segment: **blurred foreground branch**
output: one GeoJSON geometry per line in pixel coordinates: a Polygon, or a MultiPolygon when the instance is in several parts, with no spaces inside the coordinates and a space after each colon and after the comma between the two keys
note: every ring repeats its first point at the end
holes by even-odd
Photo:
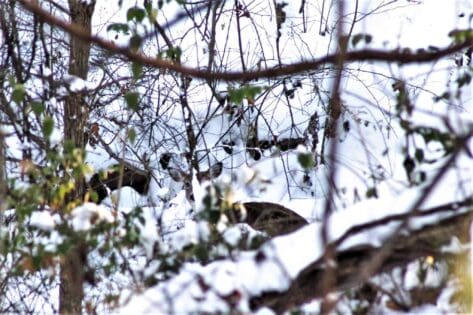
{"type": "MultiPolygon", "coordinates": [[[[448,218],[427,226],[408,234],[401,234],[394,238],[389,239],[388,243],[382,245],[391,247],[392,249],[389,255],[377,270],[370,270],[370,276],[390,271],[396,267],[403,266],[416,259],[431,255],[437,257],[443,254],[441,248],[450,243],[452,237],[457,237],[463,241],[467,240],[469,226],[473,217],[473,199],[469,198],[462,204],[470,209],[466,212],[448,218]]],[[[251,300],[252,308],[269,307],[277,313],[282,313],[289,310],[293,307],[306,303],[316,298],[320,298],[324,296],[323,279],[326,268],[323,256],[303,270],[293,282],[289,289],[283,292],[272,292],[264,294],[251,300]]],[[[370,245],[363,245],[340,251],[335,254],[337,263],[337,270],[334,290],[341,291],[356,287],[364,283],[364,276],[360,271],[369,260],[378,254],[383,248],[370,245]]],[[[441,207],[452,211],[458,208],[458,204],[451,204],[441,207]]],[[[379,222],[379,226],[384,226],[388,222],[379,222]]]]}

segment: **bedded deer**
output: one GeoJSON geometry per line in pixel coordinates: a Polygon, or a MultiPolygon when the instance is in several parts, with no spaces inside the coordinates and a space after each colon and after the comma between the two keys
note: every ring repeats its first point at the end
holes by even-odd
{"type": "MultiPolygon", "coordinates": [[[[290,233],[309,223],[305,219],[293,211],[278,204],[269,202],[245,202],[243,203],[233,203],[229,208],[231,209],[225,209],[227,216],[232,223],[246,223],[256,230],[263,231],[272,237],[290,233]]],[[[89,188],[97,193],[99,203],[108,196],[108,190],[113,190],[119,188],[121,177],[121,186],[129,186],[135,189],[139,193],[143,195],[148,193],[150,178],[150,174],[128,163],[124,162],[123,174],[119,169],[113,169],[107,172],[106,178],[101,178],[98,173],[93,176],[88,184],[89,188]]],[[[183,184],[187,199],[192,202],[194,198],[192,187],[192,177],[189,172],[185,172],[175,167],[168,167],[167,169],[172,180],[183,184]]],[[[205,171],[196,173],[196,177],[199,182],[209,181],[216,178],[222,173],[223,167],[222,163],[218,162],[205,171]]]]}
{"type": "MultiPolygon", "coordinates": [[[[230,208],[225,210],[229,219],[233,223],[246,223],[256,230],[263,231],[267,233],[271,237],[290,233],[309,223],[305,219],[293,211],[278,204],[267,202],[245,202],[243,203],[234,203],[230,208]]],[[[183,183],[183,188],[189,201],[194,201],[194,197],[192,189],[192,176],[190,172],[186,172],[171,166],[168,170],[170,176],[174,181],[183,183]]],[[[205,171],[196,173],[196,177],[199,182],[209,181],[216,178],[222,173],[223,167],[222,163],[218,162],[205,171]]]]}

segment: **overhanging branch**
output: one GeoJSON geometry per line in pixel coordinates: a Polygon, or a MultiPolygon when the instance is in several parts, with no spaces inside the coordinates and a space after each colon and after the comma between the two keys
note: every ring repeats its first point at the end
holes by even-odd
{"type": "MultiPolygon", "coordinates": [[[[149,57],[140,53],[133,52],[127,47],[121,47],[108,40],[90,34],[80,26],[69,22],[50,14],[39,6],[36,1],[18,0],[25,8],[44,22],[62,29],[72,35],[78,38],[92,43],[112,53],[119,54],[125,56],[130,60],[148,66],[206,80],[237,81],[248,81],[263,78],[273,78],[307,72],[317,70],[322,66],[328,64],[336,65],[339,58],[339,54],[331,54],[323,57],[308,61],[303,61],[279,67],[256,71],[238,72],[213,72],[185,66],[165,60],[154,57],[149,57]]],[[[367,49],[356,51],[346,52],[344,58],[345,62],[370,61],[405,64],[418,63],[423,63],[435,61],[469,47],[473,46],[473,37],[469,37],[463,42],[445,48],[430,52],[424,51],[413,52],[409,49],[397,49],[388,51],[372,49],[367,49]]]]}
{"type": "MultiPolygon", "coordinates": [[[[467,212],[445,219],[416,231],[412,232],[407,235],[399,235],[393,239],[389,239],[389,243],[382,245],[392,247],[389,255],[377,270],[371,270],[371,276],[391,270],[396,267],[405,265],[413,260],[430,255],[441,255],[440,247],[448,244],[453,236],[463,239],[468,235],[468,229],[473,217],[473,209],[467,212]]],[[[289,310],[294,307],[310,301],[314,299],[323,297],[324,292],[322,280],[326,271],[323,257],[304,269],[294,280],[288,290],[281,292],[269,292],[251,299],[251,308],[269,307],[279,314],[289,310]]],[[[366,280],[360,271],[364,266],[368,262],[381,251],[383,247],[375,247],[369,244],[337,252],[336,257],[337,264],[336,283],[332,290],[343,291],[358,286],[366,280]]],[[[451,204],[452,212],[456,205],[451,204]]],[[[470,199],[469,208],[472,204],[470,199]]]]}

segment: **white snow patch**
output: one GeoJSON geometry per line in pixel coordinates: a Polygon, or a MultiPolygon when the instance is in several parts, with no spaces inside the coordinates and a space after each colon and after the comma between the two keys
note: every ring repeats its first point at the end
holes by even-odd
{"type": "Polygon", "coordinates": [[[94,89],[96,85],[94,83],[81,79],[81,78],[74,75],[69,74],[65,74],[63,77],[64,82],[68,87],[71,92],[79,92],[94,89]]]}
{"type": "Polygon", "coordinates": [[[112,223],[115,219],[110,209],[103,206],[88,202],[72,210],[71,214],[72,216],[72,226],[75,231],[86,231],[90,229],[95,223],[101,222],[105,222],[112,223]]]}
{"type": "Polygon", "coordinates": [[[241,238],[242,236],[242,231],[240,227],[238,226],[232,226],[224,231],[223,233],[223,237],[227,243],[233,246],[236,246],[241,238]]]}
{"type": "Polygon", "coordinates": [[[38,228],[44,230],[50,231],[54,229],[56,225],[55,219],[53,217],[49,211],[44,210],[42,211],[35,211],[31,214],[30,221],[30,225],[38,228]]]}

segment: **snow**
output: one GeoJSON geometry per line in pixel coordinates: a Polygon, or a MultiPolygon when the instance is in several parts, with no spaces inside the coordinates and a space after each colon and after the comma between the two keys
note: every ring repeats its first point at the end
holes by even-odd
{"type": "Polygon", "coordinates": [[[87,202],[75,208],[70,212],[72,217],[71,222],[72,226],[75,231],[87,231],[94,227],[94,225],[103,222],[107,223],[111,223],[115,221],[115,218],[110,209],[100,205],[93,203],[87,202]]]}
{"type": "Polygon", "coordinates": [[[34,211],[31,216],[30,219],[30,225],[38,228],[43,230],[47,230],[50,231],[54,229],[56,225],[55,219],[53,217],[50,211],[43,210],[45,211],[34,211]]]}
{"type": "Polygon", "coordinates": [[[138,206],[144,203],[142,196],[130,187],[123,187],[112,192],[111,192],[110,196],[105,199],[104,203],[114,207],[118,207],[120,209],[125,212],[129,212],[133,207],[138,206]]]}
{"type": "Polygon", "coordinates": [[[49,139],[51,144],[53,146],[61,144],[63,141],[63,131],[58,128],[55,126],[53,129],[49,139]]]}
{"type": "MultiPolygon", "coordinates": [[[[119,312],[125,314],[136,309],[165,313],[170,311],[186,313],[207,311],[212,312],[229,312],[228,306],[222,297],[236,291],[243,297],[237,308],[244,313],[249,311],[245,298],[274,290],[284,290],[303,268],[321,257],[324,248],[320,238],[322,225],[315,220],[320,217],[326,187],[321,179],[314,199],[290,199],[282,193],[283,169],[275,159],[267,159],[250,166],[236,159],[235,164],[241,165],[233,178],[223,173],[220,182],[231,184],[234,201],[267,200],[281,203],[307,218],[313,223],[289,235],[272,239],[257,251],[240,252],[237,256],[203,266],[192,264],[187,265],[176,276],[149,289],[142,295],[135,298],[119,312]]],[[[329,239],[335,241],[344,235],[350,228],[394,215],[407,214],[415,202],[420,199],[430,186],[430,181],[409,189],[402,163],[399,159],[405,144],[394,136],[381,139],[378,134],[388,123],[379,108],[354,110],[352,119],[366,119],[370,128],[357,123],[358,134],[348,133],[337,157],[340,164],[337,182],[345,185],[346,192],[366,184],[362,175],[358,177],[353,170],[379,166],[384,178],[375,184],[379,198],[353,202],[347,197],[334,201],[337,210],[330,216],[328,223],[329,239]],[[388,149],[388,157],[381,154],[384,149],[388,149]]],[[[354,33],[361,32],[373,33],[374,43],[368,47],[389,49],[408,46],[413,49],[424,48],[428,45],[448,46],[452,40],[447,37],[448,30],[454,28],[459,21],[455,19],[462,4],[465,8],[469,3],[458,1],[456,7],[447,2],[426,1],[415,5],[399,5],[367,19],[355,27],[354,33]],[[385,23],[389,20],[398,23],[385,23]],[[379,28],[372,25],[384,25],[379,28]]],[[[447,172],[438,186],[434,188],[420,210],[458,201],[472,195],[473,184],[471,158],[462,153],[457,160],[456,169],[447,172]]],[[[451,117],[456,132],[471,131],[471,112],[460,114],[443,105],[432,104],[432,95],[420,93],[411,122],[434,127],[444,131],[444,117],[451,117]],[[438,122],[433,117],[432,112],[438,113],[438,122]]],[[[362,65],[367,70],[379,71],[391,77],[398,75],[411,83],[420,72],[430,73],[427,80],[417,82],[426,90],[441,91],[445,86],[445,74],[437,69],[448,67],[448,61],[442,61],[435,66],[415,65],[387,70],[381,66],[362,65]]],[[[352,235],[340,245],[339,250],[347,249],[360,245],[369,245],[378,247],[400,227],[402,221],[395,221],[352,235]]],[[[169,212],[165,222],[175,222],[185,218],[178,233],[180,237],[165,239],[180,248],[191,239],[196,240],[195,225],[186,216],[188,211],[181,208],[185,195],[181,193],[169,212]],[[186,228],[195,232],[185,233],[186,228]]],[[[345,83],[346,90],[366,94],[360,87],[372,84],[370,91],[376,103],[389,110],[387,90],[392,81],[372,83],[373,75],[360,73],[360,81],[356,83],[349,81],[345,83]],[[372,86],[379,83],[379,91],[372,86]]],[[[408,226],[413,231],[456,213],[439,213],[411,219],[408,226]]],[[[224,231],[224,238],[232,244],[238,241],[240,231],[235,226],[224,231]]],[[[446,161],[438,156],[440,161],[426,167],[430,180],[446,161]]],[[[406,281],[410,287],[416,285],[415,273],[419,266],[410,265],[406,281]]],[[[433,286],[439,284],[441,273],[429,273],[426,282],[433,286]]],[[[288,115],[282,111],[274,111],[275,122],[279,117],[282,125],[273,133],[278,134],[288,122],[277,115],[288,115]]],[[[368,12],[376,3],[372,1],[360,1],[362,12],[368,12]]],[[[420,312],[440,312],[436,306],[429,305],[414,309],[420,312]]],[[[319,165],[313,178],[323,178],[329,170],[319,165]]],[[[286,57],[290,62],[290,39],[283,38],[286,57]]],[[[193,181],[192,185],[198,196],[203,196],[203,188],[193,181]]],[[[359,103],[359,99],[343,95],[347,104],[359,103]]],[[[295,166],[295,155],[287,154],[288,165],[295,166]]],[[[196,208],[200,208],[200,198],[196,198],[196,208]]],[[[392,126],[393,134],[402,131],[392,126]]],[[[322,38],[318,45],[326,49],[322,38]]],[[[306,148],[301,147],[297,152],[307,152],[306,148]]],[[[429,143],[429,149],[434,151],[433,144],[429,143]]],[[[459,209],[457,214],[465,209],[459,209]]]]}
{"type": "Polygon", "coordinates": [[[169,188],[167,187],[163,187],[161,188],[160,188],[156,191],[157,195],[159,198],[164,199],[167,195],[168,197],[169,192],[169,188]]]}
{"type": "MultiPolygon", "coordinates": [[[[276,237],[268,242],[259,250],[239,254],[236,259],[215,262],[205,266],[192,265],[191,271],[185,268],[175,277],[148,290],[144,296],[153,297],[152,302],[145,298],[136,297],[131,303],[121,310],[124,315],[139,306],[147,308],[167,312],[171,306],[166,303],[170,288],[179,288],[180,294],[174,296],[171,303],[174,307],[178,307],[177,312],[228,311],[226,304],[215,296],[210,297],[198,283],[203,279],[212,292],[216,292],[219,297],[236,290],[244,297],[257,295],[269,291],[286,289],[293,278],[310,263],[320,258],[323,253],[323,245],[321,241],[321,223],[316,222],[287,236],[276,237]],[[188,302],[198,297],[205,299],[196,304],[188,302]]],[[[391,198],[364,200],[348,208],[334,213],[329,220],[330,241],[334,241],[342,236],[352,227],[396,214],[407,214],[413,202],[419,197],[423,189],[413,188],[391,198]]],[[[383,242],[395,232],[401,223],[397,221],[353,235],[340,245],[340,250],[362,245],[382,246],[383,242]]],[[[436,189],[443,192],[441,198],[431,198],[422,209],[457,201],[456,187],[445,179],[436,189]]],[[[447,216],[455,215],[464,210],[459,209],[457,213],[434,214],[410,220],[410,227],[414,230],[439,221],[447,216]]],[[[431,285],[437,285],[441,279],[438,272],[428,276],[426,281],[431,285]]],[[[410,272],[408,286],[414,286],[414,272],[410,272]]],[[[473,193],[471,184],[469,194],[473,193]]]]}
{"type": "Polygon", "coordinates": [[[469,245],[466,245],[462,244],[460,240],[456,237],[452,237],[452,238],[449,244],[441,248],[441,252],[442,252],[446,253],[459,254],[466,251],[465,250],[469,249],[469,245]]]}
{"type": "Polygon", "coordinates": [[[241,238],[242,238],[242,227],[238,225],[235,225],[224,230],[223,233],[223,237],[227,243],[233,246],[236,246],[241,238]]]}
{"type": "MultiPolygon", "coordinates": [[[[303,172],[297,163],[297,152],[309,152],[306,147],[301,146],[293,153],[269,152],[261,161],[251,164],[240,154],[231,161],[221,152],[213,152],[218,160],[223,160],[236,169],[235,173],[225,172],[217,183],[231,188],[231,201],[270,201],[280,203],[309,219],[311,224],[289,235],[277,237],[268,241],[258,250],[237,252],[230,257],[205,265],[187,262],[177,274],[136,296],[120,310],[120,314],[137,313],[164,313],[231,312],[226,298],[231,295],[236,299],[235,308],[242,313],[251,312],[248,302],[249,297],[270,291],[285,290],[302,269],[322,256],[324,248],[321,239],[322,223],[318,221],[321,215],[328,187],[326,176],[330,171],[329,166],[320,165],[310,175],[316,186],[312,198],[294,198],[300,191],[297,180],[303,172]],[[294,183],[284,178],[287,173],[295,177],[294,183]],[[294,185],[293,196],[287,193],[294,185]]],[[[394,135],[384,137],[380,131],[388,124],[382,110],[389,110],[390,79],[382,82],[373,82],[373,75],[360,72],[356,75],[359,81],[344,81],[344,101],[348,104],[359,104],[360,100],[349,93],[355,91],[362,95],[367,94],[364,86],[369,85],[373,103],[382,107],[364,108],[351,107],[345,118],[353,122],[365,120],[371,124],[367,127],[355,122],[356,132],[344,133],[337,158],[340,167],[336,181],[339,185],[340,194],[333,200],[335,211],[328,220],[329,241],[336,241],[346,233],[350,228],[394,215],[408,213],[414,203],[426,193],[430,181],[413,188],[409,188],[401,159],[405,143],[394,135]],[[379,167],[380,179],[375,182],[379,198],[355,201],[354,190],[359,187],[370,187],[366,173],[379,167]]],[[[72,210],[70,220],[75,231],[86,232],[101,222],[113,223],[141,207],[144,223],[137,223],[140,229],[140,241],[148,258],[153,257],[154,246],[158,244],[163,253],[178,251],[188,245],[209,239],[210,231],[207,223],[197,221],[193,209],[203,209],[202,199],[206,194],[210,183],[200,184],[195,175],[191,182],[196,201],[191,205],[182,189],[167,205],[164,201],[174,192],[172,183],[152,186],[149,196],[142,196],[128,186],[115,191],[100,205],[86,203],[72,210]],[[148,206],[151,198],[155,206],[148,206]]],[[[356,26],[355,32],[373,32],[374,42],[368,47],[389,48],[408,46],[414,49],[430,45],[447,46],[451,43],[446,30],[456,27],[465,27],[466,20],[454,19],[461,7],[472,6],[468,1],[457,1],[455,6],[447,1],[424,1],[415,7],[400,5],[369,18],[356,26]],[[387,19],[399,22],[386,24],[387,19]]],[[[466,133],[473,128],[471,113],[471,93],[464,96],[464,112],[453,112],[448,104],[432,103],[432,95],[416,91],[419,95],[411,121],[420,125],[438,128],[442,131],[448,131],[444,122],[447,117],[455,132],[466,133]]],[[[434,188],[420,210],[458,201],[473,194],[473,167],[469,155],[461,153],[454,169],[447,172],[438,186],[434,188]]],[[[390,78],[396,76],[421,85],[426,89],[441,92],[448,78],[439,69],[448,67],[448,61],[441,61],[434,67],[416,65],[391,69],[380,66],[359,65],[363,70],[385,72],[390,78]],[[430,73],[425,81],[415,79],[421,72],[430,73]]],[[[357,233],[348,238],[338,247],[339,251],[364,244],[379,247],[399,228],[401,221],[393,221],[388,224],[357,233]]],[[[221,221],[217,227],[228,244],[236,245],[246,232],[251,237],[260,233],[243,224],[228,227],[228,222],[221,221]]],[[[33,212],[29,224],[43,231],[53,231],[58,223],[58,218],[46,210],[33,212]]],[[[92,90],[97,84],[69,75],[63,75],[64,95],[92,90]]],[[[458,209],[457,213],[441,213],[410,219],[408,227],[413,231],[466,210],[458,209]]],[[[104,150],[89,148],[87,161],[97,170],[106,169],[112,162],[104,150]]],[[[286,110],[274,110],[271,123],[278,128],[273,132],[281,137],[290,129],[286,110]]],[[[437,305],[427,305],[411,310],[423,313],[439,313],[441,309],[448,310],[450,292],[443,292],[437,305]]],[[[97,10],[107,11],[107,21],[123,22],[121,10],[114,4],[104,1],[98,3],[97,10]]],[[[409,265],[404,281],[407,289],[420,285],[416,273],[420,267],[418,262],[409,265]]],[[[298,56],[289,48],[295,39],[288,36],[282,36],[283,50],[287,61],[298,56]]],[[[310,52],[307,47],[298,47],[311,54],[326,54],[327,38],[322,38],[310,52]]],[[[446,161],[438,153],[439,162],[423,167],[431,179],[446,161]]],[[[427,285],[436,286],[442,279],[443,265],[440,272],[429,272],[425,281],[427,285]]],[[[452,239],[451,245],[443,249],[447,252],[465,250],[458,240],[452,239]]],[[[226,130],[228,122],[212,121],[208,130],[226,130]]],[[[50,141],[54,144],[62,143],[61,131],[55,127],[50,141]]],[[[367,12],[377,1],[361,1],[362,12],[367,12]]],[[[158,262],[154,261],[143,273],[150,276],[156,271],[158,262]]],[[[232,131],[236,137],[245,132],[244,121],[242,126],[232,131]]],[[[441,147],[437,143],[428,143],[427,149],[433,152],[441,147]]],[[[314,42],[311,32],[300,36],[308,42],[314,42]]],[[[114,41],[124,44],[128,43],[128,36],[121,36],[114,41]]],[[[53,232],[51,244],[59,244],[61,239],[53,232]]],[[[110,145],[119,152],[122,148],[122,143],[118,141],[110,145]]],[[[294,108],[298,114],[308,110],[297,104],[294,108]]],[[[257,314],[272,314],[270,309],[259,309],[257,314]]],[[[98,33],[105,37],[115,36],[105,32],[103,27],[98,33]]],[[[193,60],[188,60],[190,66],[199,62],[199,54],[193,60]]],[[[288,9],[296,10],[300,2],[293,2],[288,9]]],[[[303,91],[305,97],[314,95],[306,87],[303,91]]],[[[311,307],[318,311],[320,306],[316,300],[311,307]]],[[[240,142],[233,149],[244,152],[240,142]]],[[[395,126],[390,126],[394,134],[401,131],[395,126]]],[[[472,152],[473,140],[466,144],[472,152]]],[[[45,69],[44,73],[47,77],[51,70],[45,69]]],[[[208,97],[202,92],[198,99],[208,97]]],[[[275,88],[273,97],[280,95],[275,88]]]]}
{"type": "Polygon", "coordinates": [[[48,77],[52,75],[52,72],[50,68],[46,66],[44,66],[43,69],[43,75],[46,77],[48,77]]]}
{"type": "Polygon", "coordinates": [[[84,92],[88,90],[92,90],[96,87],[96,83],[90,82],[82,79],[74,75],[68,74],[64,74],[63,79],[63,81],[68,89],[72,92],[84,92]]]}
{"type": "Polygon", "coordinates": [[[265,308],[261,308],[254,314],[259,315],[271,315],[275,314],[271,309],[267,308],[263,307],[265,308]]]}

